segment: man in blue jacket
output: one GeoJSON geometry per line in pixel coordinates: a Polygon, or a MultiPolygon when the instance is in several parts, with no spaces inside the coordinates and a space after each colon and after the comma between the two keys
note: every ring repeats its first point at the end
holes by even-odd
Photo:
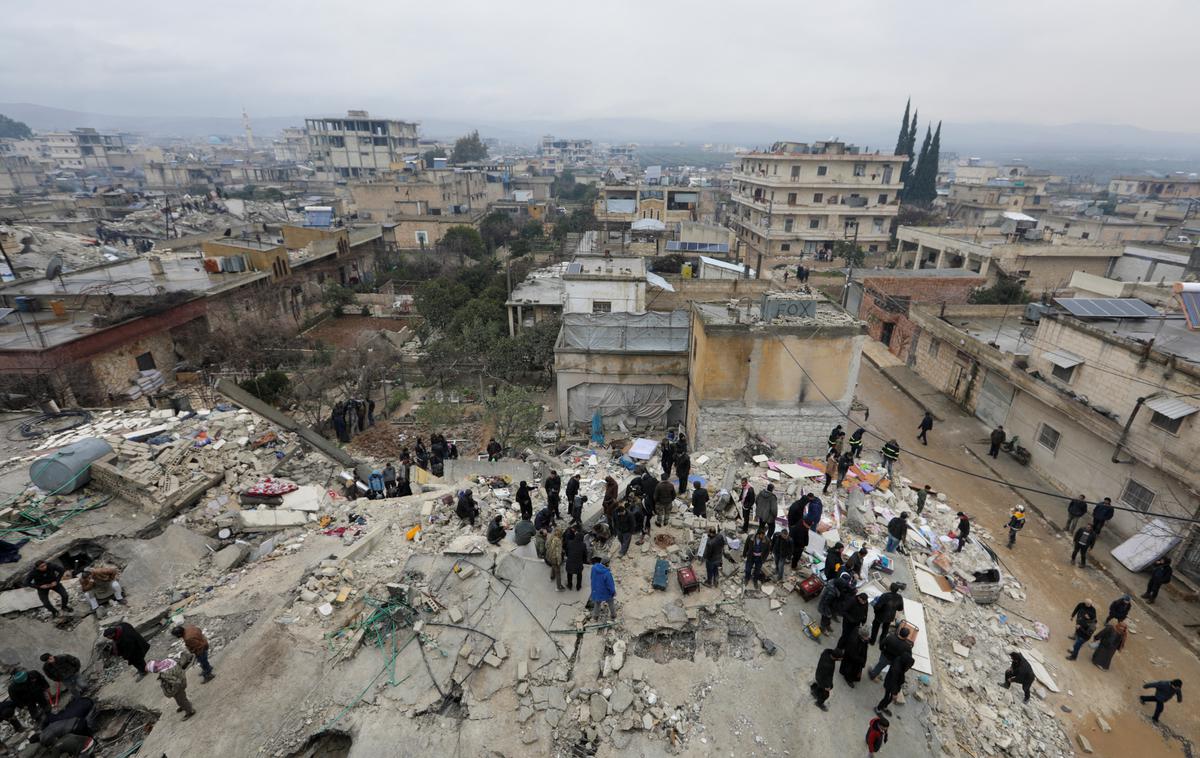
{"type": "Polygon", "coordinates": [[[615,621],[616,608],[615,601],[615,583],[611,571],[603,563],[600,556],[593,556],[590,579],[591,593],[591,600],[593,604],[591,618],[598,621],[600,614],[601,605],[608,605],[610,620],[615,621]]]}

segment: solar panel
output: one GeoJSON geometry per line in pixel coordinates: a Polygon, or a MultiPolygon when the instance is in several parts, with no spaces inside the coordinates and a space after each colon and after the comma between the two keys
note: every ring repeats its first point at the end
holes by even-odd
{"type": "Polygon", "coordinates": [[[1073,315],[1080,318],[1119,319],[1123,318],[1140,319],[1162,317],[1160,313],[1142,300],[1135,298],[1056,298],[1055,302],[1073,315]]]}
{"type": "Polygon", "coordinates": [[[667,242],[666,251],[677,251],[711,253],[729,253],[729,244],[727,243],[686,242],[682,241],[672,240],[667,242]]]}
{"type": "Polygon", "coordinates": [[[1186,291],[1179,293],[1186,316],[1189,327],[1194,330],[1200,329],[1200,292],[1186,291]]]}

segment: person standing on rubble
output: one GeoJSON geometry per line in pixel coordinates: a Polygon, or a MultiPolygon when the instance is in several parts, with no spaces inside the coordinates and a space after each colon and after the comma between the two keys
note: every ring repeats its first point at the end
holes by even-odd
{"type": "Polygon", "coordinates": [[[499,443],[494,438],[490,438],[486,446],[486,452],[488,456],[488,460],[492,462],[499,461],[502,456],[502,449],[499,443]]]}
{"type": "Polygon", "coordinates": [[[613,516],[613,523],[620,546],[618,555],[622,557],[626,555],[628,551],[637,527],[634,522],[634,518],[623,502],[616,506],[613,516]]]}
{"type": "Polygon", "coordinates": [[[677,443],[676,457],[674,463],[678,481],[679,479],[678,491],[681,493],[686,493],[688,488],[688,477],[690,472],[691,462],[690,457],[685,448],[680,450],[677,443]]]}
{"type": "Polygon", "coordinates": [[[616,606],[615,597],[616,593],[615,582],[609,568],[603,564],[600,556],[594,556],[591,560],[592,565],[590,579],[591,594],[590,598],[593,604],[591,615],[592,621],[599,620],[601,606],[607,606],[610,620],[615,622],[616,612],[616,606]]]}
{"type": "Polygon", "coordinates": [[[1093,510],[1093,530],[1098,537],[1100,535],[1105,524],[1115,516],[1115,510],[1109,497],[1105,497],[1101,502],[1097,504],[1093,510]]]}
{"type": "Polygon", "coordinates": [[[824,468],[824,486],[821,494],[828,494],[829,487],[836,479],[840,483],[840,477],[838,471],[840,463],[840,458],[836,452],[831,449],[826,458],[824,468]]]}
{"type": "Polygon", "coordinates": [[[841,573],[844,560],[843,554],[844,544],[839,541],[827,549],[824,559],[823,570],[827,580],[832,580],[841,573]]]}
{"type": "Polygon", "coordinates": [[[562,484],[561,478],[556,470],[551,470],[549,475],[546,479],[543,484],[546,494],[548,504],[554,510],[556,518],[559,516],[560,500],[562,484]]]}
{"type": "Polygon", "coordinates": [[[914,664],[914,658],[910,647],[899,652],[897,656],[890,662],[888,671],[884,678],[884,693],[874,710],[877,715],[892,715],[889,706],[901,692],[905,683],[905,677],[908,671],[914,664]]]}
{"type": "Polygon", "coordinates": [[[707,518],[707,505],[710,498],[710,494],[700,481],[693,482],[693,489],[691,501],[693,514],[700,518],[707,518]]]}
{"type": "Polygon", "coordinates": [[[873,603],[874,608],[872,626],[869,639],[869,644],[874,645],[877,639],[882,640],[890,634],[897,614],[903,609],[903,598],[900,593],[904,585],[898,582],[894,582],[889,585],[888,591],[877,596],[873,603]]]}
{"type": "Polygon", "coordinates": [[[587,555],[587,548],[586,543],[577,525],[572,523],[566,531],[563,538],[564,567],[566,573],[567,585],[566,589],[579,591],[582,586],[582,576],[583,568],[587,555]],[[574,579],[574,587],[572,587],[572,579],[574,579]]]}
{"type": "Polygon", "coordinates": [[[853,460],[860,457],[864,443],[863,442],[863,436],[865,432],[864,428],[860,426],[852,434],[848,442],[849,447],[848,451],[851,455],[853,460]]]}
{"type": "Polygon", "coordinates": [[[1145,599],[1152,605],[1156,600],[1161,587],[1171,582],[1173,578],[1172,558],[1168,557],[1162,557],[1155,561],[1152,567],[1147,589],[1141,597],[1145,599]]]}
{"type": "Polygon", "coordinates": [[[197,713],[187,697],[187,679],[184,663],[168,658],[158,661],[150,661],[147,665],[147,671],[158,675],[158,680],[161,690],[165,696],[174,699],[178,706],[176,710],[184,713],[183,720],[188,720],[197,713]]]}
{"type": "Polygon", "coordinates": [[[385,488],[386,497],[395,497],[396,491],[396,469],[390,460],[383,471],[383,477],[385,488]]]}
{"type": "Polygon", "coordinates": [[[532,498],[527,485],[526,481],[520,481],[515,496],[515,500],[519,507],[521,519],[528,520],[532,518],[533,514],[533,507],[532,498]]]}
{"type": "Polygon", "coordinates": [[[869,672],[869,678],[873,681],[877,680],[882,670],[904,654],[911,654],[914,645],[909,639],[910,633],[908,627],[901,626],[898,630],[887,635],[880,644],[880,657],[876,663],[869,672]]]}
{"type": "Polygon", "coordinates": [[[411,481],[411,460],[406,451],[401,456],[400,467],[397,471],[397,489],[396,496],[401,497],[412,496],[411,481]]]}
{"type": "Polygon", "coordinates": [[[1143,703],[1152,702],[1156,704],[1154,713],[1151,720],[1157,724],[1166,702],[1174,698],[1182,704],[1182,680],[1177,678],[1169,681],[1158,681],[1145,683],[1142,689],[1153,689],[1155,694],[1140,696],[1139,701],[1143,703]]]}
{"type": "Polygon", "coordinates": [[[774,559],[775,565],[774,579],[781,582],[784,578],[787,563],[792,553],[792,542],[789,529],[785,526],[771,538],[771,553],[774,559]]]}
{"type": "Polygon", "coordinates": [[[1010,518],[1006,525],[1009,535],[1007,546],[1010,550],[1014,546],[1018,532],[1024,528],[1025,522],[1025,515],[1023,509],[1018,506],[1012,509],[1010,518]]]}
{"type": "Polygon", "coordinates": [[[607,521],[612,524],[619,497],[619,486],[616,480],[610,475],[605,477],[604,482],[604,494],[602,504],[602,508],[607,521]]]}
{"type": "Polygon", "coordinates": [[[133,626],[126,622],[121,622],[104,630],[103,636],[111,642],[110,653],[119,656],[137,670],[139,680],[147,674],[145,657],[150,648],[149,644],[133,626]]]}
{"type": "Polygon", "coordinates": [[[642,532],[643,538],[648,537],[651,531],[651,521],[655,514],[655,492],[658,481],[644,466],[639,466],[640,479],[643,501],[643,519],[642,532]]]}
{"type": "Polygon", "coordinates": [[[534,518],[534,526],[536,530],[547,532],[552,528],[555,520],[553,513],[549,506],[545,506],[540,509],[534,518]]]}
{"type": "Polygon", "coordinates": [[[123,605],[127,604],[122,588],[118,580],[121,572],[114,566],[101,565],[103,566],[93,566],[83,569],[80,576],[80,589],[85,600],[94,613],[98,610],[100,600],[106,600],[110,597],[123,605]]]}
{"type": "Polygon", "coordinates": [[[817,531],[823,514],[823,501],[815,495],[811,493],[806,493],[805,498],[807,497],[805,513],[803,519],[806,528],[812,531],[817,531]]]}
{"type": "Polygon", "coordinates": [[[661,464],[663,469],[663,478],[669,480],[674,463],[675,457],[675,452],[672,433],[668,433],[663,439],[660,445],[661,464]]]}
{"type": "Polygon", "coordinates": [[[52,590],[61,597],[61,610],[66,613],[71,611],[68,594],[62,583],[64,569],[56,563],[52,563],[45,560],[39,560],[27,577],[26,585],[36,589],[36,593],[41,603],[51,614],[56,619],[60,612],[54,608],[49,599],[49,594],[52,590]]]}
{"type": "Polygon", "coordinates": [[[856,633],[848,636],[843,645],[844,657],[839,668],[841,674],[849,687],[854,688],[857,682],[861,680],[862,673],[868,661],[869,655],[868,633],[864,625],[856,628],[856,633]]]}
{"type": "Polygon", "coordinates": [[[475,526],[475,522],[479,512],[478,507],[473,497],[472,491],[468,488],[461,491],[458,498],[456,509],[456,514],[459,518],[468,522],[473,529],[475,526]]]}
{"type": "Polygon", "coordinates": [[[760,531],[764,531],[767,539],[772,538],[775,532],[778,513],[778,498],[775,492],[773,483],[770,483],[765,490],[758,495],[755,506],[760,531]]]}
{"type": "Polygon", "coordinates": [[[723,534],[719,533],[715,527],[709,527],[703,555],[706,571],[705,585],[714,588],[718,586],[720,577],[720,572],[724,558],[724,551],[727,545],[727,541],[723,534]]]}
{"type": "Polygon", "coordinates": [[[827,450],[832,450],[840,437],[844,436],[844,430],[841,424],[837,424],[831,431],[827,439],[827,450]]]}
{"type": "Polygon", "coordinates": [[[1086,524],[1077,530],[1073,536],[1073,550],[1070,560],[1071,564],[1074,565],[1076,556],[1080,556],[1080,566],[1086,568],[1087,553],[1095,545],[1095,535],[1090,524],[1086,524]]]}
{"type": "Polygon", "coordinates": [[[421,437],[417,437],[414,447],[414,453],[416,465],[423,469],[427,469],[429,460],[429,453],[424,444],[421,437]]]}
{"type": "Polygon", "coordinates": [[[562,591],[564,588],[562,582],[562,572],[564,560],[564,543],[562,527],[556,525],[546,540],[545,555],[545,561],[550,567],[550,580],[555,582],[557,591],[562,591]]]}
{"type": "Polygon", "coordinates": [[[968,541],[970,530],[970,519],[965,513],[961,511],[957,513],[959,520],[957,528],[957,534],[958,544],[955,551],[956,553],[961,552],[963,547],[968,541]]]}
{"type": "Polygon", "coordinates": [[[569,507],[579,492],[581,484],[581,475],[577,473],[569,477],[566,487],[565,495],[569,507]]]}
{"type": "Polygon", "coordinates": [[[644,543],[643,532],[647,521],[642,498],[639,490],[635,489],[628,492],[624,504],[633,526],[633,534],[637,537],[636,544],[640,545],[644,543]]]}
{"type": "Polygon", "coordinates": [[[797,570],[804,551],[808,543],[808,528],[803,519],[808,496],[807,494],[792,502],[787,513],[788,530],[792,541],[791,560],[791,567],[793,571],[797,570]]]}
{"type": "Polygon", "coordinates": [[[815,705],[823,711],[828,711],[827,701],[832,690],[834,673],[838,662],[844,658],[844,651],[840,649],[832,649],[826,648],[821,654],[816,669],[813,681],[810,685],[810,690],[815,700],[815,705]]]}
{"type": "Polygon", "coordinates": [[[671,513],[671,506],[675,498],[676,492],[674,487],[669,480],[669,476],[664,473],[661,481],[656,485],[655,492],[655,497],[656,513],[655,522],[658,527],[667,526],[671,513]]]}
{"type": "Polygon", "coordinates": [[[933,416],[931,412],[927,410],[924,415],[919,424],[917,437],[923,444],[927,446],[928,442],[927,436],[928,432],[933,428],[934,422],[933,416]]]}
{"type": "Polygon", "coordinates": [[[1082,495],[1070,501],[1067,506],[1068,518],[1064,527],[1064,531],[1068,534],[1072,534],[1075,530],[1079,520],[1087,514],[1088,504],[1085,496],[1082,495]]]}
{"type": "Polygon", "coordinates": [[[1022,686],[1024,698],[1024,702],[1028,703],[1030,698],[1030,690],[1035,678],[1032,667],[1022,654],[1014,651],[1010,653],[1010,667],[1005,673],[1004,681],[1002,685],[1007,690],[1014,681],[1022,686]]]}
{"type": "Polygon", "coordinates": [[[852,551],[846,561],[842,570],[850,574],[856,582],[863,578],[864,570],[864,563],[869,552],[868,548],[865,546],[856,551],[852,551]]]}
{"type": "Polygon", "coordinates": [[[200,666],[202,674],[202,680],[205,684],[216,676],[208,659],[210,643],[199,626],[188,624],[175,626],[171,631],[171,635],[182,640],[186,649],[196,660],[200,666]]]}
{"type": "Polygon", "coordinates": [[[752,514],[755,510],[755,505],[756,493],[749,483],[748,478],[743,477],[741,481],[741,487],[740,502],[743,515],[743,519],[742,532],[748,532],[750,519],[752,514]]]}
{"type": "Polygon", "coordinates": [[[848,577],[844,579],[840,576],[826,583],[819,596],[817,610],[820,616],[820,628],[824,634],[832,634],[832,621],[838,613],[844,598],[852,592],[852,585],[848,577]]]}
{"type": "Polygon", "coordinates": [[[854,467],[854,454],[848,450],[838,459],[837,466],[837,473],[836,488],[841,489],[851,467],[854,467]]]}
{"type": "Polygon", "coordinates": [[[900,453],[900,447],[898,443],[895,439],[889,439],[882,448],[881,453],[881,462],[887,472],[889,480],[894,478],[894,467],[900,453]]]}
{"type": "Polygon", "coordinates": [[[1075,623],[1074,643],[1067,656],[1067,660],[1076,660],[1079,652],[1083,645],[1089,641],[1096,630],[1097,622],[1097,612],[1091,599],[1086,599],[1076,605],[1071,614],[1070,619],[1075,623]]]}
{"type": "Polygon", "coordinates": [[[935,494],[929,484],[925,484],[923,488],[917,491],[916,498],[916,509],[917,515],[921,515],[926,505],[929,495],[935,494]]]}
{"type": "Polygon", "coordinates": [[[851,594],[843,600],[841,612],[842,628],[841,634],[836,646],[845,650],[852,641],[852,638],[857,636],[858,630],[865,627],[869,612],[869,597],[864,593],[851,594]]]}
{"type": "Polygon", "coordinates": [[[885,552],[890,552],[897,551],[902,554],[907,554],[905,547],[907,533],[910,527],[908,520],[909,513],[903,512],[898,516],[894,517],[887,525],[887,531],[888,535],[885,548],[885,552]]]}
{"type": "Polygon", "coordinates": [[[752,579],[756,590],[760,587],[763,564],[767,555],[770,551],[770,544],[765,535],[765,528],[760,525],[754,535],[746,543],[743,549],[745,561],[744,586],[748,586],[752,579]]]}
{"type": "Polygon", "coordinates": [[[49,684],[46,679],[40,672],[17,668],[14,672],[7,687],[8,699],[14,704],[15,708],[25,708],[33,722],[37,724],[52,711],[48,696],[49,684]]]}

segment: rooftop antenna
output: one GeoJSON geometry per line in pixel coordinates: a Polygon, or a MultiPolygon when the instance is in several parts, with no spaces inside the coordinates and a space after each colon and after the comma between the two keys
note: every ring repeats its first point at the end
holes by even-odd
{"type": "Polygon", "coordinates": [[[249,149],[254,150],[254,141],[249,117],[244,107],[243,106],[242,117],[242,124],[246,135],[247,145],[249,149]]]}

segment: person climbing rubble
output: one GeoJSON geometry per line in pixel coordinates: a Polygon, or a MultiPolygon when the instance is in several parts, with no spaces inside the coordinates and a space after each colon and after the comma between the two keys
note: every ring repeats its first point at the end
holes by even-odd
{"type": "Polygon", "coordinates": [[[83,569],[80,578],[80,589],[92,612],[97,612],[101,601],[107,601],[110,597],[123,605],[127,604],[122,587],[119,582],[120,570],[114,566],[93,566],[83,569]]]}
{"type": "Polygon", "coordinates": [[[84,689],[80,676],[82,667],[78,658],[67,653],[56,655],[49,653],[43,653],[40,658],[43,664],[43,672],[49,680],[58,683],[75,697],[82,697],[84,689]]]}
{"type": "Polygon", "coordinates": [[[150,648],[149,644],[133,626],[127,622],[120,622],[115,625],[104,630],[103,637],[111,642],[109,653],[120,657],[136,669],[139,680],[147,674],[145,657],[150,648]]]}
{"type": "Polygon", "coordinates": [[[1035,679],[1033,668],[1021,653],[1015,651],[1010,653],[1010,667],[1005,673],[1003,687],[1007,690],[1014,681],[1022,686],[1024,702],[1029,703],[1031,687],[1035,679]]]}
{"type": "Polygon", "coordinates": [[[865,430],[861,425],[852,434],[848,443],[848,452],[852,457],[852,461],[861,457],[862,449],[864,445],[863,438],[865,430]]]}
{"type": "Polygon", "coordinates": [[[461,519],[468,522],[473,529],[479,513],[478,507],[474,499],[471,489],[464,489],[459,494],[456,507],[456,515],[461,519]]]}
{"type": "Polygon", "coordinates": [[[61,610],[69,613],[72,609],[69,603],[69,596],[61,581],[65,571],[60,565],[44,560],[39,560],[27,576],[26,585],[36,589],[36,593],[43,606],[50,612],[53,619],[58,617],[59,611],[54,608],[49,599],[49,594],[52,590],[61,597],[61,610]]]}
{"type": "Polygon", "coordinates": [[[901,450],[898,442],[894,439],[889,439],[885,444],[881,450],[881,462],[887,471],[888,479],[894,479],[894,467],[898,459],[901,450]]]}
{"type": "Polygon", "coordinates": [[[169,658],[161,660],[148,662],[146,666],[148,672],[157,674],[158,681],[162,692],[167,697],[174,699],[178,706],[176,711],[185,713],[182,720],[188,720],[197,713],[186,694],[187,682],[185,667],[183,663],[169,658]]]}
{"type": "Polygon", "coordinates": [[[174,626],[171,631],[172,636],[182,640],[187,651],[193,656],[200,666],[202,674],[202,682],[207,683],[216,676],[208,659],[210,644],[200,627],[191,624],[174,626]]]}
{"type": "Polygon", "coordinates": [[[903,598],[900,593],[906,586],[901,582],[892,582],[889,586],[888,591],[877,596],[873,602],[873,619],[869,642],[873,646],[879,638],[880,642],[891,633],[891,629],[897,615],[903,608],[903,598]]]}
{"type": "Polygon", "coordinates": [[[956,553],[961,552],[964,545],[969,541],[969,537],[971,525],[970,519],[968,515],[961,511],[956,514],[959,520],[956,530],[958,544],[955,550],[956,553]]]}

